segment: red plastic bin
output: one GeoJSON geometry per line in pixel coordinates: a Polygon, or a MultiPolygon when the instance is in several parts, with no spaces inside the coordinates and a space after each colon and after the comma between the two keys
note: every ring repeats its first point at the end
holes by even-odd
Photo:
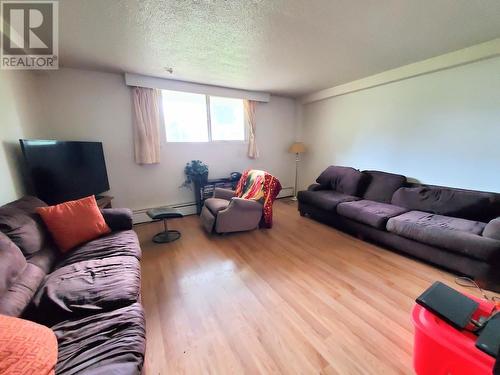
{"type": "MultiPolygon", "coordinates": [[[[414,343],[413,363],[416,374],[421,375],[491,375],[495,360],[494,358],[475,347],[477,336],[467,331],[460,331],[454,328],[420,305],[416,304],[412,311],[412,320],[415,328],[414,343]]],[[[479,303],[479,307],[472,318],[477,319],[481,316],[489,316],[492,312],[494,307],[493,303],[468,295],[479,303]]]]}

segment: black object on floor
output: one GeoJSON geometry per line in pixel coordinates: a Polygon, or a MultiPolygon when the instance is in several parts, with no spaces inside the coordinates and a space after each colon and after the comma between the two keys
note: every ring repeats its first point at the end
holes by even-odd
{"type": "Polygon", "coordinates": [[[162,207],[164,208],[157,208],[151,209],[146,212],[151,219],[155,221],[163,220],[164,226],[164,231],[157,234],[153,237],[153,242],[158,243],[166,243],[175,241],[181,237],[181,233],[176,230],[168,230],[167,219],[178,218],[183,217],[183,214],[175,208],[162,207]]]}
{"type": "Polygon", "coordinates": [[[415,300],[417,303],[441,318],[454,327],[458,329],[463,329],[468,325],[473,314],[475,312],[479,305],[478,303],[455,290],[442,283],[437,281],[415,300]]]}

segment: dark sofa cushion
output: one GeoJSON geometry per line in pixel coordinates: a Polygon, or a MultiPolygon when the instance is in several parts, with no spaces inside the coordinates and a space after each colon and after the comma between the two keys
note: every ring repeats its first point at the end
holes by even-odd
{"type": "Polygon", "coordinates": [[[417,187],[404,187],[397,190],[394,194],[391,203],[403,207],[413,210],[425,211],[442,215],[458,217],[472,220],[485,221],[490,221],[491,210],[496,206],[492,203],[496,199],[495,194],[491,193],[468,191],[456,189],[434,187],[421,186],[417,187]]]}
{"type": "Polygon", "coordinates": [[[71,250],[66,254],[63,255],[55,267],[57,269],[70,264],[88,260],[105,258],[117,256],[131,256],[140,260],[141,256],[141,250],[136,233],[132,230],[125,231],[114,232],[89,242],[71,250]]]}
{"type": "Polygon", "coordinates": [[[7,236],[0,232],[0,296],[2,296],[8,289],[19,275],[23,272],[26,265],[26,261],[24,256],[21,251],[7,236]]]}
{"type": "Polygon", "coordinates": [[[401,226],[409,229],[416,226],[421,227],[433,227],[443,229],[465,232],[480,235],[483,231],[486,225],[487,224],[481,222],[446,216],[433,214],[432,213],[417,211],[411,211],[393,218],[389,222],[397,223],[401,226]]]}
{"type": "Polygon", "coordinates": [[[491,220],[486,226],[482,235],[485,237],[491,238],[493,239],[500,240],[500,218],[498,218],[491,220]]]}
{"type": "Polygon", "coordinates": [[[36,208],[48,206],[44,202],[35,197],[30,196],[26,196],[0,207],[0,231],[6,234],[21,250],[26,256],[40,250],[44,243],[46,235],[45,229],[41,220],[36,212],[36,208]]]}
{"type": "Polygon", "coordinates": [[[36,197],[27,195],[17,200],[11,202],[2,207],[13,207],[21,210],[29,214],[36,214],[36,208],[41,207],[47,207],[47,204],[43,201],[36,197]]]}
{"type": "Polygon", "coordinates": [[[298,200],[302,203],[308,204],[327,211],[335,211],[338,204],[344,202],[359,200],[360,198],[353,196],[347,195],[336,191],[330,190],[321,190],[317,191],[298,191],[298,200]]]}
{"type": "Polygon", "coordinates": [[[412,211],[390,219],[387,224],[388,231],[413,240],[430,245],[442,248],[484,261],[488,261],[496,257],[500,257],[500,241],[495,240],[483,237],[480,235],[485,227],[484,223],[469,220],[438,215],[417,211],[412,211]]]}
{"type": "Polygon", "coordinates": [[[406,184],[406,176],[378,171],[363,171],[362,173],[368,177],[366,184],[367,184],[363,197],[368,200],[376,201],[386,203],[390,203],[394,192],[406,184]]]}
{"type": "Polygon", "coordinates": [[[355,201],[340,203],[337,207],[337,211],[340,215],[371,226],[377,228],[384,230],[387,222],[389,218],[397,216],[408,211],[407,209],[389,204],[366,200],[355,201]]]}
{"type": "Polygon", "coordinates": [[[27,256],[26,258],[27,262],[35,265],[42,269],[46,274],[50,273],[53,269],[54,265],[60,256],[60,252],[51,241],[47,241],[44,245],[41,250],[27,256]]]}
{"type": "Polygon", "coordinates": [[[110,228],[113,231],[129,230],[132,229],[133,225],[132,211],[127,208],[110,208],[106,209],[100,209],[106,223],[110,228]]]}
{"type": "Polygon", "coordinates": [[[34,253],[41,249],[45,240],[45,231],[41,223],[37,219],[35,214],[30,214],[18,208],[11,206],[0,207],[0,231],[7,235],[22,251],[26,255],[34,253]]]}
{"type": "Polygon", "coordinates": [[[0,314],[18,317],[24,312],[41,284],[45,276],[45,274],[42,269],[33,264],[27,263],[22,272],[14,281],[0,298],[0,314]]]}
{"type": "Polygon", "coordinates": [[[37,321],[50,324],[67,319],[122,307],[137,302],[140,291],[140,265],[136,257],[113,257],[83,261],[62,267],[47,276],[35,296],[33,303],[37,311],[37,321]]]}
{"type": "Polygon", "coordinates": [[[344,194],[354,196],[358,194],[360,190],[364,187],[363,184],[366,177],[360,171],[350,167],[332,166],[327,167],[315,181],[324,187],[330,186],[331,189],[344,194]]]}
{"type": "Polygon", "coordinates": [[[58,340],[58,362],[56,366],[56,374],[61,375],[90,374],[94,375],[117,374],[124,375],[141,374],[145,349],[145,321],[142,307],[138,302],[128,306],[107,312],[102,312],[79,319],[63,321],[51,327],[58,340]]]}

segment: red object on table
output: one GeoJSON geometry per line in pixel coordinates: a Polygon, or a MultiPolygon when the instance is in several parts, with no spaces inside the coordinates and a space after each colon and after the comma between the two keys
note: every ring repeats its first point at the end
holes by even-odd
{"type": "MultiPolygon", "coordinates": [[[[470,332],[457,330],[417,303],[412,310],[412,320],[415,328],[413,362],[415,372],[420,375],[491,375],[495,361],[493,357],[475,347],[477,336],[470,332]]],[[[481,316],[490,316],[495,305],[491,302],[469,295],[468,296],[479,303],[479,307],[473,315],[473,319],[477,319],[481,316]]]]}

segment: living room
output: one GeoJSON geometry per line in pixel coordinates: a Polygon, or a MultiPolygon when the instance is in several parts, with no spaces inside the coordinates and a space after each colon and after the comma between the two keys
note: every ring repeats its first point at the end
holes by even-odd
{"type": "MultiPolygon", "coordinates": [[[[45,341],[23,348],[40,354],[32,363],[32,373],[317,373],[453,373],[493,373],[498,356],[500,270],[500,147],[500,3],[493,1],[382,2],[280,1],[61,1],[2,2],[2,65],[0,71],[0,206],[0,326],[25,328],[45,341]],[[420,297],[435,287],[464,303],[476,306],[463,327],[453,326],[454,319],[438,309],[449,307],[444,296],[436,308],[420,297]],[[29,44],[50,45],[49,66],[30,66],[27,56],[45,56],[29,44]],[[440,321],[433,330],[418,319],[426,314],[440,321]],[[25,24],[14,17],[24,12],[39,21],[25,24]],[[39,24],[50,21],[50,44],[39,24]],[[439,370],[430,358],[442,349],[439,370]],[[487,344],[481,331],[494,333],[487,344]]],[[[0,372],[16,373],[12,351],[13,343],[0,342],[0,372]]]]}

